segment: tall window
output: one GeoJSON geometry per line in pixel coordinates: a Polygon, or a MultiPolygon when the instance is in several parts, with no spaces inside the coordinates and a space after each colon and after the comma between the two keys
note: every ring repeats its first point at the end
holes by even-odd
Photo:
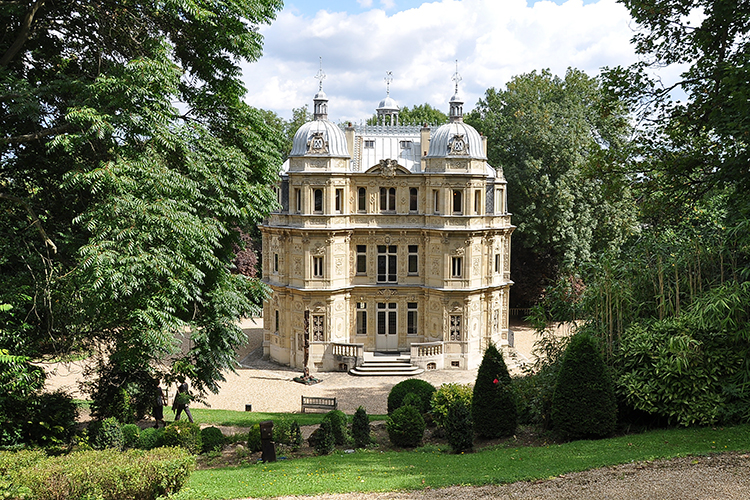
{"type": "Polygon", "coordinates": [[[496,189],[495,192],[495,211],[494,209],[495,214],[499,214],[504,213],[503,201],[502,190],[500,189],[496,189]]]}
{"type": "Polygon", "coordinates": [[[300,189],[296,189],[294,190],[295,200],[295,205],[296,213],[301,213],[302,211],[301,195],[301,191],[300,189]]]}
{"type": "Polygon", "coordinates": [[[494,272],[496,273],[500,273],[501,269],[501,254],[497,253],[495,255],[494,272]]]}
{"type": "Polygon", "coordinates": [[[397,283],[397,246],[393,245],[378,245],[377,280],[379,282],[397,283]]]}
{"type": "Polygon", "coordinates": [[[418,303],[407,303],[407,335],[417,335],[418,331],[418,303]]]}
{"type": "Polygon", "coordinates": [[[387,334],[392,335],[397,333],[397,303],[377,303],[377,334],[383,335],[387,334]]]}
{"type": "Polygon", "coordinates": [[[463,261],[462,257],[452,257],[451,277],[456,278],[462,278],[463,261]]]}
{"type": "Polygon", "coordinates": [[[408,268],[407,273],[413,275],[418,275],[418,245],[408,245],[408,268]]]}
{"type": "Polygon", "coordinates": [[[417,188],[410,188],[409,192],[410,194],[410,206],[409,210],[412,212],[417,212],[418,210],[418,192],[417,188]]]}
{"type": "Polygon", "coordinates": [[[279,309],[275,310],[275,330],[274,330],[277,334],[279,331],[280,322],[279,315],[279,309]]]}
{"type": "Polygon", "coordinates": [[[322,189],[314,189],[314,205],[313,209],[314,213],[323,213],[323,193],[322,189]]]}
{"type": "Polygon", "coordinates": [[[366,274],[367,270],[366,268],[367,256],[367,245],[356,245],[356,274],[366,274]]]}
{"type": "Polygon", "coordinates": [[[475,190],[474,197],[474,213],[478,215],[481,213],[480,206],[481,208],[481,191],[479,190],[475,190]]]}
{"type": "Polygon", "coordinates": [[[367,312],[366,308],[367,304],[359,301],[356,305],[356,335],[367,335],[367,312]]]}
{"type": "Polygon", "coordinates": [[[450,315],[450,329],[449,336],[450,340],[455,341],[461,341],[461,333],[462,315],[450,315]]]}
{"type": "Polygon", "coordinates": [[[325,341],[325,330],[324,315],[312,315],[311,328],[311,336],[313,341],[325,341]]]}
{"type": "Polygon", "coordinates": [[[335,190],[335,212],[340,213],[342,213],[343,199],[343,189],[339,188],[335,190]]]}
{"type": "Polygon", "coordinates": [[[274,253],[274,273],[278,273],[279,269],[279,257],[278,253],[274,253]]]}
{"type": "Polygon", "coordinates": [[[358,188],[358,203],[357,208],[358,212],[366,212],[366,188],[362,187],[358,188]]]}
{"type": "Polygon", "coordinates": [[[396,211],[396,188],[388,188],[380,187],[380,211],[396,211]]]}
{"type": "Polygon", "coordinates": [[[313,257],[313,277],[319,278],[323,277],[323,256],[319,257],[315,256],[317,257],[313,257]]]}
{"type": "Polygon", "coordinates": [[[434,212],[435,214],[439,214],[439,191],[437,190],[433,190],[433,206],[434,212]]]}
{"type": "Polygon", "coordinates": [[[452,198],[453,214],[462,214],[462,192],[459,190],[452,190],[452,198]]]}

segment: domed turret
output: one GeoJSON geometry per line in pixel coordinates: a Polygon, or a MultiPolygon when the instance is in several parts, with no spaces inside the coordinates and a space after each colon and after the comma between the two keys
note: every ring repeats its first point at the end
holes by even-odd
{"type": "Polygon", "coordinates": [[[385,98],[381,100],[377,109],[376,108],[378,123],[380,125],[389,125],[394,126],[398,125],[398,117],[400,109],[396,101],[390,97],[390,84],[393,80],[392,72],[388,71],[386,74],[385,81],[387,85],[387,94],[385,98]]]}

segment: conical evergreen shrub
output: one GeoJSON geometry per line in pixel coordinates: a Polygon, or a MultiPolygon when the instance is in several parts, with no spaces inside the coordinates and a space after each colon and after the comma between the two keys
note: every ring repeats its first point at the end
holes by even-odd
{"type": "Polygon", "coordinates": [[[475,432],[479,437],[488,439],[514,435],[517,425],[517,412],[514,389],[511,384],[511,379],[502,355],[492,343],[486,350],[481,364],[479,368],[473,392],[471,412],[475,432]]]}
{"type": "Polygon", "coordinates": [[[577,334],[571,340],[564,354],[551,403],[551,425],[554,432],[564,439],[598,438],[608,436],[615,430],[617,413],[617,407],[613,383],[595,339],[587,334],[577,334]]]}
{"type": "Polygon", "coordinates": [[[369,418],[364,407],[360,406],[356,411],[353,417],[352,424],[352,434],[356,448],[366,448],[371,442],[371,435],[370,437],[371,430],[369,418]]]}

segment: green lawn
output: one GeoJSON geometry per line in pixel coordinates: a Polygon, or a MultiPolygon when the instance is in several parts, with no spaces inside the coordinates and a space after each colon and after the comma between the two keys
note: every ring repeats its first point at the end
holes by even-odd
{"type": "Polygon", "coordinates": [[[750,424],[722,429],[702,428],[652,431],[642,434],[595,441],[581,441],[544,447],[500,447],[470,454],[456,455],[428,451],[392,452],[369,451],[292,460],[265,464],[261,463],[241,467],[197,471],[193,473],[181,498],[190,499],[234,499],[246,497],[271,497],[283,495],[306,495],[329,493],[386,491],[444,487],[451,485],[480,485],[549,478],[561,474],[629,462],[728,451],[750,451],[750,424]]]}

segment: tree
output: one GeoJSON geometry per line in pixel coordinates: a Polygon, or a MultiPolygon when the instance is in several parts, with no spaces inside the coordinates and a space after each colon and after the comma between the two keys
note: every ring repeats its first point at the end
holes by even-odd
{"type": "Polygon", "coordinates": [[[605,248],[617,248],[634,226],[634,207],[624,175],[601,175],[610,171],[608,164],[619,161],[627,142],[629,128],[625,106],[607,95],[598,81],[575,69],[569,69],[564,78],[553,76],[548,70],[513,77],[505,90],[488,89],[484,97],[466,119],[488,138],[490,163],[503,169],[508,185],[508,206],[518,228],[513,237],[512,275],[517,284],[514,288],[516,300],[532,304],[538,299],[544,287],[561,275],[572,274],[577,267],[605,248]]]}
{"type": "MultiPolygon", "coordinates": [[[[448,119],[446,114],[427,103],[419,105],[415,105],[411,110],[407,105],[399,110],[399,117],[398,122],[402,125],[438,125],[447,123],[448,119]]],[[[368,125],[377,125],[377,115],[374,115],[366,121],[368,125]]]]}
{"type": "Polygon", "coordinates": [[[476,434],[483,438],[495,438],[513,435],[517,426],[517,411],[514,390],[511,384],[511,379],[502,355],[492,343],[486,350],[479,368],[473,391],[471,406],[471,416],[476,434]]]}
{"type": "Polygon", "coordinates": [[[0,301],[11,303],[29,325],[20,336],[21,320],[10,324],[0,340],[0,349],[22,337],[15,354],[36,357],[85,349],[95,351],[103,361],[101,373],[125,374],[110,382],[126,389],[133,381],[126,374],[147,371],[158,377],[169,371],[189,376],[196,391],[217,390],[223,371],[232,368],[234,350],[244,339],[234,320],[253,311],[266,289],[259,281],[231,272],[235,249],[242,246],[240,230],[251,227],[275,205],[272,189],[280,164],[279,141],[260,112],[243,103],[239,61],[257,59],[261,54],[260,25],[270,22],[282,5],[280,0],[227,0],[209,3],[193,0],[158,2],[47,2],[41,1],[0,3],[0,23],[5,27],[0,40],[0,199],[0,301]]]}

